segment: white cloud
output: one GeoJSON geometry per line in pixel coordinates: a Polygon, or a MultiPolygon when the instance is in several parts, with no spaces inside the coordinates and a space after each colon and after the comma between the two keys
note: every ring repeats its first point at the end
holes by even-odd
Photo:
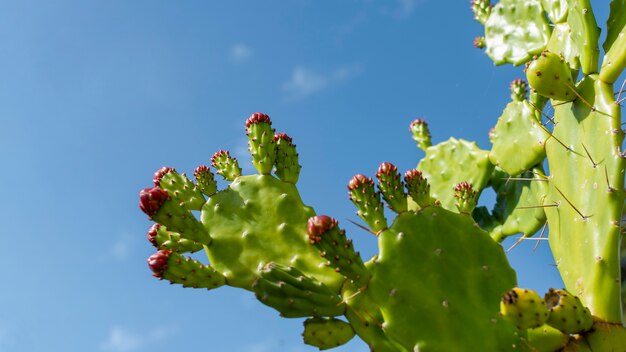
{"type": "Polygon", "coordinates": [[[157,328],[144,334],[135,333],[120,327],[113,327],[110,331],[107,339],[100,344],[100,350],[107,352],[129,352],[138,350],[148,345],[157,343],[161,341],[172,334],[172,329],[161,328],[157,328]]]}
{"type": "Polygon", "coordinates": [[[230,50],[229,57],[232,62],[237,63],[243,63],[248,61],[252,58],[253,54],[252,50],[249,46],[239,43],[232,46],[230,50]]]}
{"type": "Polygon", "coordinates": [[[283,84],[283,89],[287,94],[287,100],[298,100],[309,96],[323,90],[328,87],[355,77],[362,72],[362,66],[357,63],[352,65],[345,65],[331,72],[325,73],[318,72],[302,66],[295,67],[289,80],[283,84]]]}

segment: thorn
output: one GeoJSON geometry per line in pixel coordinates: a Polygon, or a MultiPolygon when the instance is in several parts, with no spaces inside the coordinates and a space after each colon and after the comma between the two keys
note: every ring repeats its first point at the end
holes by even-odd
{"type": "Polygon", "coordinates": [[[559,203],[556,203],[552,204],[541,205],[527,206],[519,206],[515,208],[517,209],[528,209],[543,208],[554,207],[558,207],[559,205],[559,203]]]}
{"type": "Polygon", "coordinates": [[[346,219],[350,222],[356,226],[370,233],[376,235],[374,236],[378,236],[378,233],[377,233],[366,227],[353,221],[349,219],[346,219]]]}
{"type": "Polygon", "coordinates": [[[539,125],[540,127],[566,149],[567,151],[571,151],[576,154],[580,156],[582,156],[581,154],[575,151],[569,147],[567,146],[552,134],[545,126],[541,125],[539,125]]]}
{"type": "Polygon", "coordinates": [[[607,184],[609,194],[615,191],[617,190],[610,185],[610,184],[608,172],[606,165],[605,166],[605,176],[607,184]]]}
{"type": "Polygon", "coordinates": [[[548,119],[552,124],[556,125],[556,123],[553,118],[548,115],[538,108],[533,102],[529,101],[528,101],[531,106],[542,115],[548,119]]]}
{"type": "MultiPolygon", "coordinates": [[[[592,162],[593,168],[596,168],[598,165],[599,164],[595,162],[591,156],[588,150],[583,143],[582,146],[591,162],[592,162]]],[[[605,169],[606,171],[606,168],[605,169]]]]}
{"type": "Polygon", "coordinates": [[[621,94],[625,91],[624,88],[626,84],[626,79],[624,79],[624,80],[619,91],[618,90],[617,95],[616,101],[615,103],[619,105],[623,100],[622,98],[621,100],[621,94]]]}
{"type": "Polygon", "coordinates": [[[533,250],[533,254],[535,253],[539,245],[541,239],[542,239],[545,232],[547,228],[548,223],[546,220],[546,223],[544,225],[533,250]]]}
{"type": "Polygon", "coordinates": [[[506,250],[507,254],[508,253],[523,241],[525,237],[523,236],[521,236],[513,245],[506,250]]]}
{"type": "Polygon", "coordinates": [[[614,117],[611,115],[598,110],[597,109],[595,106],[593,106],[587,101],[571,86],[567,84],[566,85],[567,87],[585,104],[590,108],[592,112],[597,112],[601,114],[610,117],[614,117]]]}
{"type": "Polygon", "coordinates": [[[591,216],[586,216],[581,213],[564,195],[560,190],[558,187],[554,186],[554,187],[561,195],[572,208],[581,216],[582,220],[586,220],[591,216]]]}
{"type": "Polygon", "coordinates": [[[549,179],[533,178],[514,177],[509,177],[505,178],[501,178],[502,180],[523,181],[538,181],[547,182],[548,180],[549,179]]]}

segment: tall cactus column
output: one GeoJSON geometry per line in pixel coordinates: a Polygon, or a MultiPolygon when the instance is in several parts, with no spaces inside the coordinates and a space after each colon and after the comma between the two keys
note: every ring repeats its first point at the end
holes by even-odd
{"type": "Polygon", "coordinates": [[[549,241],[555,260],[567,289],[580,297],[596,317],[611,322],[618,323],[622,321],[620,305],[620,263],[619,256],[620,222],[622,212],[625,162],[620,150],[624,136],[620,124],[620,108],[614,101],[612,86],[601,81],[592,75],[585,78],[578,86],[577,91],[584,98],[555,106],[553,137],[546,142],[546,151],[551,174],[547,202],[558,203],[558,207],[546,208],[550,232],[549,241]]]}

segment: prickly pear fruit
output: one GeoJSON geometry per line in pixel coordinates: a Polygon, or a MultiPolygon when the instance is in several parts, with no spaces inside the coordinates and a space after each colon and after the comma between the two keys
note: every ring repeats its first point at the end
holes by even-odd
{"type": "Polygon", "coordinates": [[[231,156],[228,151],[220,150],[212,156],[211,163],[213,167],[217,170],[216,173],[222,176],[226,180],[233,181],[237,177],[241,176],[242,169],[239,166],[237,159],[231,156]]]}
{"type": "Polygon", "coordinates": [[[409,131],[410,130],[412,134],[412,138],[417,142],[419,148],[425,151],[429,147],[432,145],[430,131],[429,133],[428,124],[424,120],[420,119],[415,119],[410,125],[409,131]]]}
{"type": "Polygon", "coordinates": [[[146,188],[140,191],[139,198],[140,196],[140,201],[139,205],[141,210],[150,217],[153,217],[159,210],[165,202],[169,197],[168,192],[157,187],[151,188],[146,188]]]}
{"type": "Polygon", "coordinates": [[[192,260],[170,250],[160,250],[148,258],[148,264],[155,277],[168,280],[174,284],[180,284],[184,287],[201,288],[205,288],[210,289],[219,287],[225,284],[225,278],[210,266],[201,264],[196,260],[192,260]]]}
{"type": "Polygon", "coordinates": [[[379,193],[375,191],[373,179],[361,174],[356,174],[349,182],[348,187],[350,199],[356,206],[358,208],[357,215],[365,221],[373,231],[377,232],[387,228],[387,221],[384,215],[384,208],[381,201],[379,193]]]}
{"type": "Polygon", "coordinates": [[[213,173],[210,171],[209,167],[205,165],[201,165],[196,168],[194,172],[194,176],[196,180],[197,185],[196,186],[197,189],[204,194],[209,197],[216,193],[217,189],[217,183],[215,182],[213,173]]]}
{"type": "Polygon", "coordinates": [[[401,177],[396,166],[388,162],[383,162],[380,166],[376,174],[378,181],[379,188],[385,201],[392,210],[398,214],[407,210],[407,197],[404,191],[404,185],[401,179],[401,177]]]}
{"type": "Polygon", "coordinates": [[[336,347],[344,344],[351,340],[354,337],[355,333],[349,323],[333,318],[312,318],[305,320],[304,325],[303,339],[305,344],[311,345],[317,347],[321,350],[324,350],[336,347]]]}
{"type": "Polygon", "coordinates": [[[168,167],[163,167],[155,173],[153,181],[156,186],[167,191],[170,196],[180,205],[190,210],[200,210],[205,202],[206,201],[203,195],[185,174],[179,174],[175,169],[168,167]]]}
{"type": "Polygon", "coordinates": [[[580,333],[589,330],[593,324],[593,320],[590,311],[582,303],[578,297],[571,294],[565,290],[550,289],[545,295],[544,299],[550,312],[547,324],[567,334],[571,334],[580,333]]]}
{"type": "Polygon", "coordinates": [[[549,352],[560,351],[568,342],[570,336],[546,324],[535,328],[531,328],[527,330],[527,336],[528,342],[532,347],[530,350],[534,352],[549,352]]]}
{"type": "Polygon", "coordinates": [[[477,204],[477,198],[478,200],[477,192],[474,190],[472,185],[467,182],[462,182],[454,187],[454,197],[457,199],[455,204],[460,213],[471,214],[477,204]]]}
{"type": "Polygon", "coordinates": [[[295,184],[298,180],[301,167],[298,162],[298,155],[294,144],[289,136],[284,133],[279,133],[274,136],[274,141],[276,145],[276,153],[275,172],[277,177],[283,181],[295,184]]]}
{"type": "Polygon", "coordinates": [[[528,92],[527,85],[527,84],[524,80],[520,79],[516,79],[511,82],[510,86],[511,94],[511,99],[514,101],[521,101],[525,100],[528,92]]]}
{"type": "Polygon", "coordinates": [[[339,229],[337,220],[324,215],[311,217],[308,221],[307,226],[307,231],[310,243],[319,249],[322,257],[327,260],[327,266],[333,267],[338,272],[358,284],[365,284],[370,276],[359,254],[355,252],[351,240],[345,238],[345,231],[339,229]]]}
{"type": "Polygon", "coordinates": [[[246,134],[248,135],[249,143],[249,150],[252,157],[252,161],[254,166],[260,174],[268,174],[272,171],[276,158],[276,150],[274,140],[274,131],[271,126],[271,121],[268,115],[258,112],[254,112],[246,121],[246,134]]]}
{"type": "Polygon", "coordinates": [[[260,270],[260,277],[256,279],[252,286],[257,298],[263,303],[279,311],[283,317],[335,316],[344,314],[346,306],[342,302],[340,296],[321,282],[312,277],[307,276],[294,267],[282,265],[271,261],[260,270]]]}
{"type": "Polygon", "coordinates": [[[504,294],[500,303],[500,311],[503,317],[513,323],[520,329],[536,328],[544,324],[548,318],[548,309],[545,302],[535,291],[516,287],[504,294]]]}
{"type": "Polygon", "coordinates": [[[528,82],[532,89],[539,94],[549,98],[564,101],[573,101],[576,97],[575,88],[573,83],[569,66],[561,56],[549,51],[544,51],[526,66],[526,73],[528,82]]]}

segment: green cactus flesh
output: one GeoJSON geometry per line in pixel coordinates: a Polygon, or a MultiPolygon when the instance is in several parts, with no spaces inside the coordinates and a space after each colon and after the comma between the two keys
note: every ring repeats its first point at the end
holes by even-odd
{"type": "Polygon", "coordinates": [[[311,345],[317,347],[321,350],[324,350],[340,346],[348,342],[354,337],[355,333],[349,323],[333,318],[312,318],[305,320],[304,325],[303,339],[305,344],[311,345]]]}
{"type": "Polygon", "coordinates": [[[605,82],[610,83],[615,82],[626,66],[626,0],[613,0],[611,3],[610,14],[607,23],[607,36],[603,45],[605,52],[600,73],[600,79],[605,82]]]}
{"type": "Polygon", "coordinates": [[[516,287],[507,292],[501,299],[500,307],[500,311],[503,317],[515,325],[520,329],[536,328],[542,326],[548,318],[548,309],[544,300],[533,290],[520,288],[516,287]]]}
{"type": "Polygon", "coordinates": [[[334,292],[338,292],[343,277],[324,265],[324,261],[313,247],[309,245],[306,228],[308,218],[315,215],[313,209],[303,204],[295,185],[281,181],[270,175],[249,175],[236,178],[228,188],[212,196],[203,207],[201,217],[207,231],[214,240],[207,249],[209,258],[214,267],[225,275],[229,285],[250,289],[253,282],[258,276],[258,270],[268,263],[273,262],[294,267],[308,276],[314,277],[329,287],[334,292]]]}
{"type": "Polygon", "coordinates": [[[157,249],[168,249],[179,253],[196,252],[203,249],[203,245],[198,242],[186,239],[178,233],[169,230],[164,226],[157,224],[155,224],[150,230],[148,234],[148,238],[157,249]]]}
{"type": "Polygon", "coordinates": [[[551,22],[555,24],[559,24],[567,20],[567,16],[568,10],[567,0],[541,0],[541,3],[551,22]]]}
{"type": "Polygon", "coordinates": [[[305,275],[296,269],[276,263],[270,262],[260,270],[261,276],[254,281],[253,288],[259,301],[279,311],[283,317],[334,316],[342,315],[346,309],[337,292],[330,290],[327,286],[313,278],[305,275]]]}
{"type": "Polygon", "coordinates": [[[572,40],[571,31],[571,26],[566,22],[564,23],[559,23],[554,25],[553,31],[549,41],[546,47],[547,50],[556,54],[563,58],[573,72],[572,76],[577,76],[578,70],[580,66],[578,48],[572,40]]]}
{"type": "Polygon", "coordinates": [[[549,352],[560,351],[568,342],[570,335],[562,333],[562,332],[548,325],[545,324],[539,327],[528,329],[527,332],[527,338],[529,343],[532,347],[530,350],[534,352],[549,352]]]}
{"type": "MultiPolygon", "coordinates": [[[[498,302],[503,293],[515,286],[516,278],[501,247],[490,238],[487,233],[479,229],[469,215],[454,213],[438,207],[429,207],[417,212],[408,212],[400,214],[389,229],[382,232],[379,237],[380,255],[371,261],[372,279],[362,295],[370,296],[375,305],[371,310],[379,309],[383,320],[377,322],[385,334],[408,351],[445,351],[458,350],[458,346],[481,346],[481,350],[510,350],[513,345],[520,347],[513,325],[500,318],[498,302]]],[[[354,309],[358,316],[366,316],[357,305],[348,300],[348,306],[354,309]]]]}
{"type": "Polygon", "coordinates": [[[547,158],[551,167],[549,190],[545,203],[559,205],[545,209],[549,225],[549,242],[558,268],[567,290],[580,297],[584,304],[590,308],[593,315],[609,322],[621,322],[620,289],[619,277],[620,273],[619,258],[620,223],[622,214],[625,162],[619,150],[623,140],[619,107],[614,101],[612,87],[588,76],[577,87],[583,99],[555,106],[554,119],[556,123],[551,137],[546,144],[547,158]]]}
{"type": "Polygon", "coordinates": [[[162,175],[158,175],[158,179],[155,180],[159,187],[167,191],[170,196],[189,210],[200,210],[205,202],[206,201],[202,193],[185,174],[180,174],[170,168],[163,168],[157,172],[157,174],[163,170],[164,171],[162,175]]]}
{"type": "Polygon", "coordinates": [[[587,75],[598,72],[598,60],[599,54],[598,41],[600,34],[600,30],[597,25],[593,11],[589,0],[568,0],[569,9],[568,12],[567,22],[572,30],[570,34],[575,47],[580,54],[580,61],[583,74],[587,75]]]}
{"type": "Polygon", "coordinates": [[[537,232],[546,222],[546,217],[542,206],[548,191],[547,178],[543,177],[543,170],[538,167],[522,174],[517,178],[512,178],[501,170],[497,168],[494,172],[491,185],[496,193],[496,203],[493,210],[493,215],[501,225],[498,236],[493,236],[497,240],[502,240],[504,237],[520,233],[526,236],[531,236],[537,232]]]}
{"type": "Polygon", "coordinates": [[[539,0],[501,0],[492,10],[485,26],[486,53],[497,65],[508,63],[519,65],[524,63],[531,59],[533,55],[540,53],[546,47],[551,31],[549,24],[544,14],[539,0]]]}
{"type": "MultiPolygon", "coordinates": [[[[446,209],[456,211],[454,192],[454,187],[461,182],[466,182],[472,185],[475,191],[479,194],[489,181],[494,166],[489,161],[488,152],[478,148],[475,142],[471,142],[450,138],[449,140],[428,148],[425,156],[419,163],[417,167],[430,184],[430,196],[440,201],[442,206],[446,209]]],[[[414,210],[418,207],[414,202],[410,202],[409,208],[414,210]]]]}
{"type": "Polygon", "coordinates": [[[522,101],[513,101],[508,104],[504,110],[496,125],[491,138],[493,146],[489,154],[489,158],[492,163],[498,166],[511,175],[518,175],[539,163],[545,158],[545,142],[549,135],[541,125],[541,122],[535,118],[535,109],[527,100],[522,101]]]}

